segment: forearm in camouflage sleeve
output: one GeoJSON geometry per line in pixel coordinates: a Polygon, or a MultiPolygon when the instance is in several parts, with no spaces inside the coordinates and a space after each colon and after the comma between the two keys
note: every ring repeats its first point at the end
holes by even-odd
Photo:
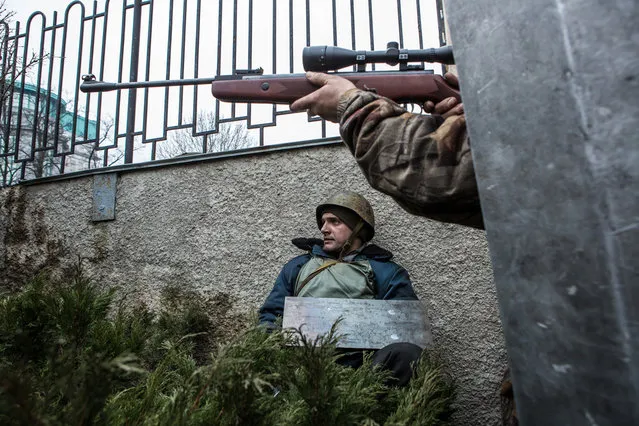
{"type": "Polygon", "coordinates": [[[342,96],[338,109],[340,121],[340,133],[372,187],[391,196],[406,210],[414,214],[445,222],[452,222],[483,229],[483,224],[476,182],[464,116],[453,116],[444,120],[441,116],[411,114],[394,102],[370,92],[353,89],[342,96]]]}

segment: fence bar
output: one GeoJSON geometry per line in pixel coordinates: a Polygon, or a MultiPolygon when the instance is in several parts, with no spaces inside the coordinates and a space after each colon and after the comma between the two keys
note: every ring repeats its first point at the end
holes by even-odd
{"type": "MultiPolygon", "coordinates": [[[[137,81],[138,75],[138,70],[140,47],[141,15],[141,6],[142,0],[134,0],[132,37],[131,48],[130,76],[129,81],[133,82],[137,81]]],[[[127,129],[125,143],[125,154],[124,161],[126,165],[133,162],[135,126],[137,95],[137,90],[129,90],[128,106],[127,111],[127,129]]]]}

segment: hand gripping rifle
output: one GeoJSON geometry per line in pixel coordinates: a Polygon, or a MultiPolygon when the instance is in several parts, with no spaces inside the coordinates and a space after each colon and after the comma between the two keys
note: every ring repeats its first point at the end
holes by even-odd
{"type": "MultiPolygon", "coordinates": [[[[303,51],[303,66],[306,71],[328,72],[348,79],[361,89],[370,90],[401,103],[423,103],[429,100],[436,103],[448,97],[460,98],[459,90],[450,86],[441,76],[434,74],[432,70],[425,70],[423,64],[410,64],[417,62],[436,62],[446,64],[454,64],[452,46],[416,50],[398,49],[398,42],[389,42],[385,51],[357,51],[331,46],[317,46],[305,47],[303,51]],[[394,66],[399,64],[399,70],[381,71],[365,71],[368,63],[384,63],[394,66]],[[358,69],[354,72],[335,72],[333,71],[355,65],[358,69]]],[[[96,81],[94,75],[84,75],[80,90],[87,93],[133,88],[176,86],[212,83],[212,95],[221,101],[234,102],[269,103],[288,104],[318,89],[307,80],[304,74],[264,75],[262,68],[250,70],[237,70],[234,74],[209,78],[119,83],[111,83],[96,81]]]]}

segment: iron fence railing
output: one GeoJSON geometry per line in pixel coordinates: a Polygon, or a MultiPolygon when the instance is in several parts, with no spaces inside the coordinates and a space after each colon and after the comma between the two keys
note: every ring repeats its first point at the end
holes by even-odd
{"type": "Polygon", "coordinates": [[[293,142],[308,143],[339,138],[336,125],[291,112],[286,105],[226,104],[212,98],[209,85],[118,90],[106,93],[84,94],[79,89],[82,74],[94,74],[98,80],[116,82],[202,78],[233,73],[237,70],[262,67],[267,75],[302,72],[301,52],[304,46],[325,44],[364,50],[381,49],[390,41],[398,41],[401,48],[423,48],[444,44],[442,0],[217,0],[134,0],[108,1],[102,3],[74,1],[67,6],[61,18],[56,11],[51,19],[40,12],[32,13],[25,23],[3,21],[0,26],[0,96],[0,164],[3,187],[27,179],[104,167],[178,157],[184,154],[230,151],[255,146],[268,146],[293,142]]]}

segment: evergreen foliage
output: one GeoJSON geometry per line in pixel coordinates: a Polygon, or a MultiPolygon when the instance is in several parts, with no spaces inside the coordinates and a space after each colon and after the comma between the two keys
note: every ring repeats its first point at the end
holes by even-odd
{"type": "Polygon", "coordinates": [[[116,301],[116,291],[102,291],[88,280],[79,267],[59,282],[44,274],[36,277],[20,292],[3,297],[0,301],[0,424],[67,425],[101,424],[112,425],[429,425],[446,424],[451,414],[453,385],[431,354],[423,356],[409,387],[401,390],[384,386],[387,373],[371,367],[368,356],[362,368],[353,369],[336,364],[337,329],[311,342],[299,333],[275,331],[269,333],[255,325],[228,343],[214,345],[212,338],[214,327],[198,297],[174,287],[163,292],[160,309],[153,313],[144,306],[126,306],[116,301]]]}

